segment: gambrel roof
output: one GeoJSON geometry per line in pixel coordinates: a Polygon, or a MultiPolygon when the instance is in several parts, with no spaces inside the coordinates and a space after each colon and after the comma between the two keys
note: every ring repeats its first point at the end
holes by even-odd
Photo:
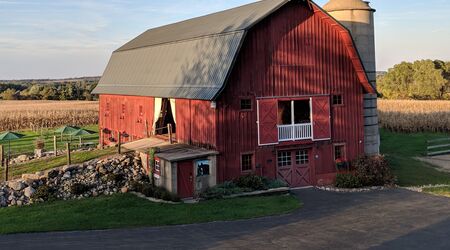
{"type": "MultiPolygon", "coordinates": [[[[93,93],[98,94],[108,94],[161,97],[206,100],[214,100],[225,86],[228,77],[239,52],[247,31],[257,23],[289,2],[303,0],[265,0],[216,13],[148,30],[114,52],[100,81],[93,93]]],[[[364,74],[365,80],[370,87],[365,74],[364,74]]]]}

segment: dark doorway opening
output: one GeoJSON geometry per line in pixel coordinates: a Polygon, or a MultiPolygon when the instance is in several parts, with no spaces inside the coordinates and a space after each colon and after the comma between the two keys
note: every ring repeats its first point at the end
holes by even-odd
{"type": "Polygon", "coordinates": [[[294,101],[280,101],[278,104],[278,125],[282,125],[301,124],[311,123],[311,117],[310,100],[296,100],[294,101]]]}
{"type": "Polygon", "coordinates": [[[162,101],[161,108],[161,112],[159,118],[156,123],[156,135],[164,135],[169,134],[168,125],[171,124],[172,129],[172,133],[175,134],[176,132],[176,126],[175,121],[173,115],[172,107],[171,108],[170,100],[167,98],[163,98],[162,101]]]}

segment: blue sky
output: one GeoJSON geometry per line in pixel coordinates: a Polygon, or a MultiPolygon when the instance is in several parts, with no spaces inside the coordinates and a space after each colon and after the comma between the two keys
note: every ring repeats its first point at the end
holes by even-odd
{"type": "MultiPolygon", "coordinates": [[[[47,78],[55,78],[94,75],[101,75],[113,50],[149,28],[253,2],[253,0],[140,0],[133,1],[115,0],[0,0],[0,79],[47,78]]],[[[450,60],[450,0],[372,0],[372,6],[377,9],[376,18],[377,62],[379,70],[384,70],[404,60],[412,60],[425,58],[450,60]]],[[[318,0],[315,2],[322,6],[328,0],[318,0]]]]}

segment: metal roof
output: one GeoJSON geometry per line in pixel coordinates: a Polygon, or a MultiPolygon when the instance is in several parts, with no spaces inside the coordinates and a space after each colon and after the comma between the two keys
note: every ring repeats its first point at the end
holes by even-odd
{"type": "Polygon", "coordinates": [[[235,8],[211,14],[156,28],[147,31],[118,49],[117,51],[121,51],[171,42],[178,41],[215,34],[220,34],[244,30],[248,29],[263,18],[289,1],[290,0],[264,0],[235,8]]]}
{"type": "Polygon", "coordinates": [[[113,53],[104,73],[93,93],[98,94],[108,94],[173,98],[205,100],[214,100],[224,88],[245,37],[247,31],[260,21],[292,0],[263,0],[257,2],[228,10],[149,30],[126,44],[113,53]]]}
{"type": "Polygon", "coordinates": [[[220,12],[149,30],[126,44],[114,52],[100,81],[93,93],[98,94],[113,94],[208,100],[212,100],[218,95],[225,85],[227,79],[245,36],[246,31],[265,17],[278,9],[291,0],[264,0],[259,2],[220,12]]]}

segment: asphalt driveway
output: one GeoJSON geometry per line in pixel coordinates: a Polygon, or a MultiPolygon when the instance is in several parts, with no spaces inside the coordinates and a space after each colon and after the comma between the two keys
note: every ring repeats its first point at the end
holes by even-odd
{"type": "Polygon", "coordinates": [[[207,248],[228,249],[325,249],[450,249],[450,199],[398,189],[366,193],[348,194],[331,193],[314,189],[293,191],[305,204],[303,208],[293,214],[273,217],[233,222],[218,222],[203,224],[150,228],[80,232],[24,234],[0,236],[0,249],[174,249],[203,249],[207,248]]]}

